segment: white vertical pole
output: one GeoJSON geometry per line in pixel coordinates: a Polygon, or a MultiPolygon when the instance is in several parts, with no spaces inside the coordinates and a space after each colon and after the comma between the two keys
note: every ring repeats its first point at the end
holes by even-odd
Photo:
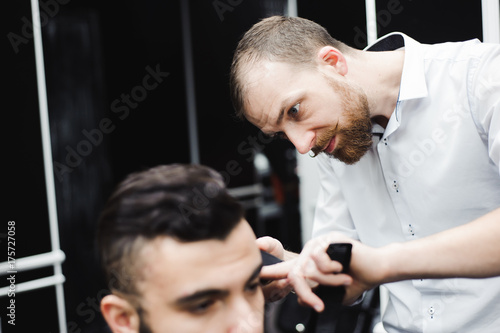
{"type": "MultiPolygon", "coordinates": [[[[38,93],[42,143],[44,169],[46,185],[48,211],[52,251],[60,251],[57,209],[53,171],[51,142],[47,100],[42,38],[39,7],[38,0],[31,0],[33,33],[35,54],[38,93]]],[[[59,327],[60,333],[66,333],[66,321],[64,292],[62,283],[55,284],[59,327]]],[[[54,265],[54,274],[57,276],[62,276],[62,268],[59,262],[54,265]]]]}
{"type": "Polygon", "coordinates": [[[377,29],[376,6],[376,0],[365,0],[366,19],[367,29],[367,44],[370,45],[374,43],[377,39],[377,29]]]}
{"type": "Polygon", "coordinates": [[[180,0],[181,12],[182,29],[184,64],[186,96],[186,100],[188,120],[188,129],[190,153],[190,162],[193,164],[199,164],[200,162],[197,125],[196,102],[195,86],[194,81],[194,75],[191,39],[190,21],[189,4],[189,0],[180,0]]]}
{"type": "Polygon", "coordinates": [[[295,0],[288,0],[287,3],[287,16],[292,17],[297,17],[298,15],[297,1],[295,0]]]}
{"type": "MultiPolygon", "coordinates": [[[[303,245],[312,238],[311,237],[314,213],[317,195],[319,191],[319,181],[317,167],[314,160],[308,155],[303,155],[297,152],[296,151],[297,167],[297,174],[300,182],[299,189],[299,194],[300,200],[299,204],[301,228],[301,239],[303,245]]],[[[297,0],[287,0],[287,16],[292,17],[297,17],[298,13],[297,0]]]]}
{"type": "Polygon", "coordinates": [[[500,43],[500,15],[499,0],[482,0],[481,4],[482,6],[482,16],[483,38],[483,42],[490,43],[500,43]]]}

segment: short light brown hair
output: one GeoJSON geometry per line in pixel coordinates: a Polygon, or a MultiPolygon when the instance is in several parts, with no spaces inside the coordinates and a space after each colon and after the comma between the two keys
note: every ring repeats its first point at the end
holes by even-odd
{"type": "Polygon", "coordinates": [[[230,92],[232,101],[236,114],[240,119],[244,118],[247,86],[245,82],[245,74],[258,62],[264,60],[294,64],[301,66],[314,66],[315,53],[324,46],[332,46],[344,53],[349,53],[352,49],[347,45],[331,37],[325,28],[314,22],[303,18],[279,16],[273,16],[264,19],[257,23],[244,34],[235,51],[230,71],[230,92]]]}

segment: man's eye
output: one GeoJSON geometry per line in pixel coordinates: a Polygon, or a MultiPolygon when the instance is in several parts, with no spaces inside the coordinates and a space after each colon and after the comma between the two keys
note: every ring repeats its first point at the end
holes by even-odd
{"type": "Polygon", "coordinates": [[[197,303],[199,304],[195,304],[189,309],[190,311],[191,312],[195,314],[200,314],[206,312],[211,306],[215,304],[215,300],[210,299],[197,303]]]}
{"type": "Polygon", "coordinates": [[[260,289],[262,285],[259,278],[259,280],[256,281],[247,286],[246,289],[247,291],[254,292],[260,289]]]}
{"type": "Polygon", "coordinates": [[[298,102],[297,104],[290,108],[288,112],[289,116],[293,116],[292,117],[296,116],[299,112],[300,108],[300,104],[298,102]]]}

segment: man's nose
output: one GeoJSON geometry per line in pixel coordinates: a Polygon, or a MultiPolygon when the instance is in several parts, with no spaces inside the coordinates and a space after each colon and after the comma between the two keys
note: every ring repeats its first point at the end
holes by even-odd
{"type": "Polygon", "coordinates": [[[285,132],[285,133],[290,142],[292,143],[300,154],[305,154],[310,151],[313,146],[314,132],[310,131],[305,131],[298,129],[291,129],[285,132]]]}

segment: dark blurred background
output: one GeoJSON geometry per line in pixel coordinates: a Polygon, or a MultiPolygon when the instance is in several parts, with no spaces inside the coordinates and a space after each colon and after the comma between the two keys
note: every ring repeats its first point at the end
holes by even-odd
{"type": "MultiPolygon", "coordinates": [[[[63,264],[67,332],[108,332],[97,305],[107,291],[95,251],[95,230],[99,211],[115,185],[128,173],[161,164],[198,162],[212,167],[224,174],[229,187],[245,205],[248,219],[258,236],[271,235],[281,240],[288,249],[299,251],[302,245],[299,203],[299,182],[295,149],[286,141],[268,141],[250,124],[234,120],[229,98],[228,73],[233,51],[241,35],[262,17],[287,13],[288,1],[238,0],[142,1],[42,0],[40,6],[60,242],[66,258],[63,264]],[[190,21],[181,20],[182,6],[190,21]],[[192,68],[192,76],[185,76],[185,66],[192,68]],[[191,136],[188,127],[190,119],[195,120],[191,136]],[[189,118],[188,108],[195,111],[196,118],[189,118]],[[186,53],[186,45],[192,51],[191,60],[186,53]]],[[[3,5],[2,79],[3,83],[4,140],[7,187],[4,191],[4,226],[0,226],[0,253],[6,253],[7,221],[16,220],[16,257],[20,258],[51,251],[35,66],[30,0],[19,0],[3,5]]],[[[377,5],[378,36],[398,30],[426,43],[482,38],[480,1],[378,0],[377,5]]],[[[364,48],[367,44],[365,6],[363,0],[319,1],[296,0],[298,15],[315,21],[326,27],[333,36],[357,48],[364,48]]],[[[0,310],[2,332],[59,332],[54,286],[16,294],[16,326],[7,325],[6,310],[0,310]]],[[[55,271],[50,267],[16,274],[16,284],[52,275],[55,271]]],[[[10,299],[0,297],[0,309],[5,309],[10,299]]],[[[5,279],[0,288],[9,285],[5,279]]]]}

